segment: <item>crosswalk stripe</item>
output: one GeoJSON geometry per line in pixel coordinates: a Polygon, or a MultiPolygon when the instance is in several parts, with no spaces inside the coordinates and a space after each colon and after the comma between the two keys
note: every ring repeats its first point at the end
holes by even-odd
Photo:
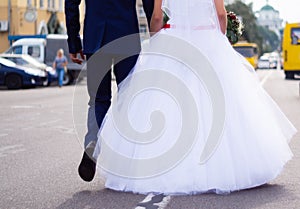
{"type": "Polygon", "coordinates": [[[145,199],[139,203],[135,209],[162,209],[166,208],[171,199],[171,197],[170,196],[166,196],[162,194],[156,195],[152,194],[148,194],[145,199]]]}

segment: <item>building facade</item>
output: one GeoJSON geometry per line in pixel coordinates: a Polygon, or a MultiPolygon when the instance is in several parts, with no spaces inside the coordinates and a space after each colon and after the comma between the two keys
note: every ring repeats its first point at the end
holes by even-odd
{"type": "Polygon", "coordinates": [[[267,4],[261,8],[261,10],[257,12],[257,22],[258,24],[267,28],[272,31],[274,31],[280,38],[280,30],[282,30],[283,26],[282,27],[283,20],[280,18],[279,11],[275,10],[273,7],[268,4],[267,4]]]}
{"type": "Polygon", "coordinates": [[[144,11],[143,8],[142,0],[137,0],[136,8],[139,22],[139,30],[141,35],[141,39],[143,40],[148,38],[149,36],[149,30],[147,22],[147,19],[144,11]]]}
{"type": "Polygon", "coordinates": [[[240,2],[246,3],[246,0],[224,0],[225,5],[231,4],[237,1],[242,1],[240,2]]]}
{"type": "MultiPolygon", "coordinates": [[[[9,35],[35,35],[39,34],[60,33],[65,33],[66,29],[65,28],[64,5],[64,0],[1,0],[0,3],[0,53],[6,50],[10,45],[8,38],[9,35]]],[[[84,12],[84,0],[80,8],[84,12]]],[[[84,15],[81,15],[81,24],[83,23],[83,19],[84,15]]]]}
{"type": "MultiPolygon", "coordinates": [[[[56,33],[66,33],[65,23],[64,8],[64,0],[0,0],[0,53],[1,53],[8,49],[10,45],[10,43],[8,39],[9,35],[34,35],[56,33]]],[[[138,0],[136,5],[140,28],[141,38],[143,40],[149,37],[149,33],[147,21],[146,16],[143,9],[142,0],[138,0]]],[[[81,35],[83,28],[84,22],[85,6],[84,1],[81,1],[80,10],[81,35]]]]}

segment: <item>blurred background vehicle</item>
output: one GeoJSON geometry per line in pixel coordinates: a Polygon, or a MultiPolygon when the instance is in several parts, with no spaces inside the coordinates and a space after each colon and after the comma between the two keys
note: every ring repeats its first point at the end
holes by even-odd
{"type": "Polygon", "coordinates": [[[273,52],[269,53],[269,56],[270,68],[275,69],[277,69],[277,67],[280,61],[280,57],[278,52],[273,52]]]}
{"type": "Polygon", "coordinates": [[[236,51],[246,58],[249,63],[256,69],[257,69],[258,59],[258,48],[257,44],[253,43],[243,42],[239,42],[235,44],[234,43],[233,47],[236,51]]]}
{"type": "Polygon", "coordinates": [[[48,82],[44,84],[48,86],[53,82],[57,82],[57,76],[56,72],[52,67],[48,66],[45,64],[40,62],[33,58],[29,55],[23,54],[0,54],[0,57],[5,58],[13,62],[17,65],[18,65],[30,68],[38,69],[42,70],[46,72],[48,77],[47,81],[48,82]]]}
{"type": "Polygon", "coordinates": [[[75,80],[79,78],[80,79],[87,74],[85,72],[81,73],[82,68],[83,70],[83,65],[79,65],[71,61],[69,57],[67,41],[67,35],[57,34],[50,34],[42,37],[40,36],[26,36],[26,38],[22,38],[22,36],[10,36],[11,39],[15,40],[12,45],[5,53],[8,54],[28,54],[34,58],[38,61],[43,63],[51,67],[56,55],[58,49],[62,48],[68,60],[67,71],[65,74],[63,85],[73,84],[75,80]]]}
{"type": "Polygon", "coordinates": [[[294,75],[300,75],[300,23],[287,23],[284,29],[283,39],[282,43],[283,57],[283,67],[286,77],[286,79],[294,79],[294,75]]]}
{"type": "Polygon", "coordinates": [[[265,56],[261,56],[258,61],[258,69],[269,69],[270,67],[269,57],[264,55],[265,56]]]}
{"type": "Polygon", "coordinates": [[[280,59],[279,57],[280,64],[280,68],[283,70],[284,57],[283,52],[282,50],[280,53],[280,59]]]}
{"type": "Polygon", "coordinates": [[[280,62],[280,57],[278,52],[271,52],[269,53],[265,53],[259,58],[258,63],[258,68],[261,69],[277,69],[278,65],[280,62]]]}
{"type": "Polygon", "coordinates": [[[48,78],[47,74],[45,71],[35,68],[23,67],[25,66],[18,65],[11,61],[5,58],[0,57],[0,85],[4,85],[5,86],[9,89],[19,89],[23,87],[28,87],[43,86],[47,84],[48,78]]]}

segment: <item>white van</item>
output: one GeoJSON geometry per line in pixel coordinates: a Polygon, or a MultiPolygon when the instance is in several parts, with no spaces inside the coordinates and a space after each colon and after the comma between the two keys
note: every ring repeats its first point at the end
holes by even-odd
{"type": "MultiPolygon", "coordinates": [[[[28,38],[22,38],[14,42],[12,45],[5,53],[14,54],[26,54],[30,55],[39,61],[46,64],[51,66],[56,56],[57,50],[61,48],[63,49],[68,60],[68,67],[67,65],[68,72],[64,79],[64,84],[70,84],[74,82],[78,77],[84,65],[79,65],[71,61],[69,57],[67,39],[67,35],[50,34],[43,38],[28,38]]],[[[83,75],[84,73],[80,74],[83,75]]]]}

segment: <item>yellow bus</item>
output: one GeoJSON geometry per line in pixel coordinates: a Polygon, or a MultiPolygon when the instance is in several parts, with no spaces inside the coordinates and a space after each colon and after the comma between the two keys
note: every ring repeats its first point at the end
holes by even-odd
{"type": "Polygon", "coordinates": [[[282,43],[283,59],[283,68],[285,72],[286,78],[287,79],[293,79],[295,74],[300,74],[300,23],[287,23],[284,30],[282,43]]]}
{"type": "Polygon", "coordinates": [[[233,47],[234,49],[247,59],[250,64],[256,69],[257,69],[258,57],[258,48],[257,44],[253,43],[243,42],[239,42],[233,45],[233,47]]]}

